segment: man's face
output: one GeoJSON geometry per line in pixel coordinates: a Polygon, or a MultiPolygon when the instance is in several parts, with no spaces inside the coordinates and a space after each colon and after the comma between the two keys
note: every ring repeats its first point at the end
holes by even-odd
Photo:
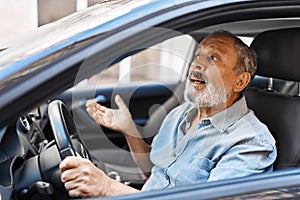
{"type": "Polygon", "coordinates": [[[232,97],[233,92],[232,89],[235,83],[237,74],[232,70],[237,62],[237,55],[235,51],[234,44],[234,40],[226,35],[214,35],[206,38],[200,43],[193,62],[192,63],[189,70],[189,75],[186,83],[185,98],[188,101],[194,102],[197,106],[205,108],[222,105],[227,103],[232,97]]]}

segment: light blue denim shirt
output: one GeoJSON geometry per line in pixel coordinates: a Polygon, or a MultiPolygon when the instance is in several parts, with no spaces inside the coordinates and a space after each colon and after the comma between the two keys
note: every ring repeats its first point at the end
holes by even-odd
{"type": "Polygon", "coordinates": [[[245,97],[242,97],[230,107],[223,111],[209,118],[202,120],[197,129],[186,134],[184,133],[190,126],[194,117],[197,113],[197,108],[190,103],[186,103],[174,109],[166,118],[163,123],[159,132],[155,137],[152,144],[152,149],[150,153],[150,158],[154,165],[150,177],[142,189],[143,191],[156,190],[185,185],[199,183],[228,179],[252,175],[272,171],[274,162],[277,155],[276,150],[275,141],[268,129],[264,124],[259,121],[252,111],[247,108],[245,97]]]}

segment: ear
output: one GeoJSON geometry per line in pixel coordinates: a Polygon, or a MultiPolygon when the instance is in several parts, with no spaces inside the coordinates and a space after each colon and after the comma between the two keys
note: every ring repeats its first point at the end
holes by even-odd
{"type": "Polygon", "coordinates": [[[236,80],[237,80],[234,88],[233,89],[234,92],[239,92],[243,91],[246,86],[250,83],[251,79],[251,74],[248,72],[244,72],[238,75],[236,80]]]}

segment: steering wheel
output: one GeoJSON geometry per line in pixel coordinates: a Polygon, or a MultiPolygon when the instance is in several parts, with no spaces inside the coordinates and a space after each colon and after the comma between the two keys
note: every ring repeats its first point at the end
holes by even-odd
{"type": "Polygon", "coordinates": [[[82,157],[90,159],[89,153],[88,153],[86,149],[83,145],[79,137],[75,124],[71,115],[69,111],[63,102],[59,100],[54,100],[49,104],[48,111],[49,118],[55,141],[56,142],[59,153],[60,156],[62,160],[66,157],[69,156],[76,156],[76,152],[78,152],[82,157]],[[72,142],[71,138],[77,140],[77,141],[74,145],[74,140],[72,142]],[[73,148],[75,144],[77,148],[73,148]]]}
{"type": "Polygon", "coordinates": [[[48,107],[48,115],[54,138],[56,145],[52,145],[42,150],[39,154],[28,159],[22,160],[22,167],[16,168],[14,180],[16,180],[16,184],[14,190],[16,194],[16,199],[31,199],[35,194],[44,195],[53,195],[53,199],[65,199],[69,198],[64,186],[60,179],[61,175],[59,168],[59,164],[66,156],[76,156],[76,152],[84,158],[90,159],[93,162],[84,144],[80,139],[73,119],[69,111],[63,102],[59,100],[55,100],[50,103],[48,107]]]}

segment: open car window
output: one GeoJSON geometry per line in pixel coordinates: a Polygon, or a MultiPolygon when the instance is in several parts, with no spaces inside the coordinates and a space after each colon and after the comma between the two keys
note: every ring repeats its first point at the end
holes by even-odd
{"type": "Polygon", "coordinates": [[[131,84],[130,85],[142,83],[144,84],[151,83],[159,83],[178,82],[184,79],[184,75],[190,63],[190,60],[193,55],[193,51],[196,47],[196,42],[190,35],[182,35],[167,40],[143,50],[142,50],[137,53],[123,59],[119,62],[108,67],[103,71],[92,76],[79,84],[80,85],[85,84],[99,88],[104,87],[111,86],[117,83],[119,86],[131,84]]]}

